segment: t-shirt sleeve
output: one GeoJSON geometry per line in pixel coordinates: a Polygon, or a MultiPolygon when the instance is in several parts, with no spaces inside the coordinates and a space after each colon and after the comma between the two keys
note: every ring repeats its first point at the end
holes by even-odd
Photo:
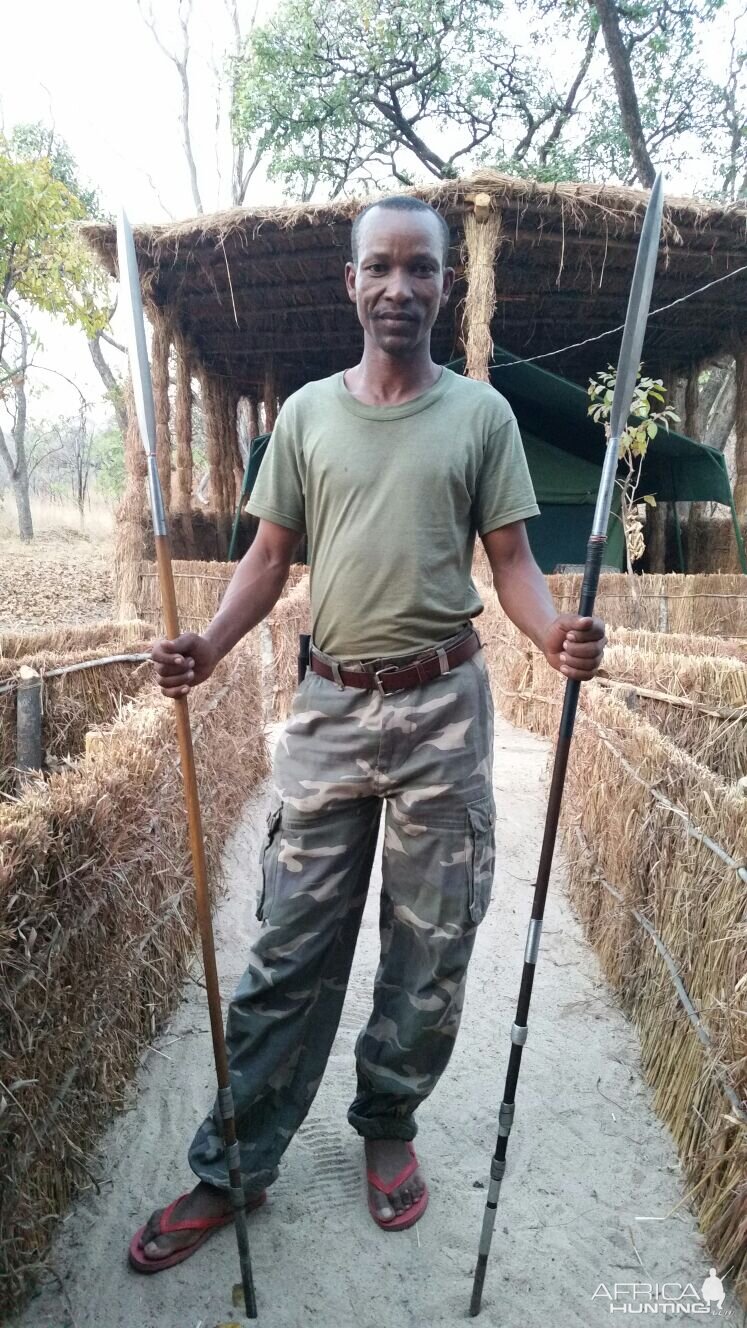
{"type": "Polygon", "coordinates": [[[473,512],[477,533],[481,536],[504,525],[538,515],[539,511],[516,419],[512,414],[508,420],[488,435],[484,456],[478,475],[473,503],[473,512]]]}
{"type": "Polygon", "coordinates": [[[295,412],[284,406],[280,411],[246,509],[253,515],[301,533],[305,531],[305,495],[300,455],[301,443],[295,412]]]}

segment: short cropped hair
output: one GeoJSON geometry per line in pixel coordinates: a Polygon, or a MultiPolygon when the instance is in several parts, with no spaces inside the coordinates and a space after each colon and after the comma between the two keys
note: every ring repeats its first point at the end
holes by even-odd
{"type": "Polygon", "coordinates": [[[449,227],[443,216],[429,204],[415,197],[407,195],[385,197],[374,201],[361,210],[357,215],[353,223],[351,237],[352,261],[355,266],[358,261],[358,237],[361,223],[364,217],[373,210],[377,208],[415,212],[425,212],[436,218],[441,229],[443,242],[443,262],[445,267],[447,262],[451,241],[451,236],[449,227]]]}

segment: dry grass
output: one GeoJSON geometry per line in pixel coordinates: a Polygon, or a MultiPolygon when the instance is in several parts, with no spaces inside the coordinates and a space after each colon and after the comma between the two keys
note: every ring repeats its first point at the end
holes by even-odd
{"type": "MultiPolygon", "coordinates": [[[[595,611],[612,625],[661,632],[747,638],[747,576],[736,574],[661,575],[647,574],[630,578],[622,574],[606,574],[601,576],[595,611]]],[[[580,573],[548,576],[548,582],[559,611],[577,612],[581,583],[580,573]]]]}
{"type": "Polygon", "coordinates": [[[83,536],[75,529],[66,527],[57,520],[59,513],[57,507],[48,509],[58,523],[53,524],[51,514],[49,530],[42,522],[34,540],[25,545],[13,534],[0,537],[0,631],[49,627],[53,624],[93,622],[113,616],[114,598],[112,563],[111,514],[100,512],[101,521],[97,530],[83,536]]]}
{"type": "Polygon", "coordinates": [[[612,696],[592,687],[584,692],[570,763],[564,817],[572,900],[609,979],[639,1031],[645,1073],[654,1090],[655,1107],[673,1134],[689,1183],[688,1195],[720,1273],[730,1271],[743,1304],[747,1303],[747,1017],[743,1008],[747,952],[747,926],[744,913],[745,873],[738,867],[747,857],[747,826],[744,798],[612,696]],[[671,973],[682,983],[679,993],[671,973]]]}
{"type": "MultiPolygon", "coordinates": [[[[733,782],[747,771],[747,643],[690,634],[668,635],[649,630],[611,627],[604,665],[607,678],[583,687],[570,761],[563,815],[571,897],[607,975],[640,1033],[644,1070],[653,1087],[655,1106],[674,1136],[688,1180],[688,1194],[720,1274],[731,1273],[743,1303],[747,1305],[747,1020],[744,1010],[747,934],[744,908],[747,849],[747,803],[733,782]]],[[[481,582],[479,565],[476,579],[487,609],[478,623],[485,645],[496,703],[512,721],[554,739],[566,682],[503,615],[494,592],[481,582]]],[[[696,602],[680,584],[669,603],[679,621],[693,611],[696,602]]],[[[721,608],[697,616],[727,627],[721,608]]],[[[575,584],[564,607],[575,607],[575,584]]],[[[617,600],[628,613],[631,601],[617,600]]]]}
{"type": "MultiPolygon", "coordinates": [[[[89,544],[110,546],[114,537],[114,505],[97,496],[86,506],[84,520],[81,526],[78,509],[74,501],[63,499],[56,500],[31,497],[32,518],[35,536],[40,545],[51,541],[62,544],[80,542],[89,544]]],[[[17,515],[13,496],[8,491],[0,505],[0,539],[5,554],[17,546],[21,550],[27,550],[29,546],[22,543],[18,535],[17,515]]]]}
{"type": "MultiPolygon", "coordinates": [[[[86,1155],[112,1110],[123,1105],[123,1092],[142,1052],[179,998],[180,981],[194,952],[195,915],[172,707],[149,687],[103,730],[84,756],[50,778],[34,780],[17,801],[0,809],[0,1140],[4,1176],[0,1196],[0,1314],[20,1299],[42,1263],[56,1221],[78,1187],[91,1183],[86,1155]]],[[[268,769],[259,674],[253,650],[239,648],[221,665],[212,679],[195,693],[191,706],[211,886],[217,886],[221,848],[241,809],[241,799],[226,796],[226,789],[240,788],[245,797],[268,769]]]]}
{"type": "MultiPolygon", "coordinates": [[[[728,643],[716,642],[722,653],[710,653],[710,638],[675,636],[610,627],[602,674],[597,682],[586,685],[585,691],[611,689],[624,695],[627,707],[647,719],[688,754],[731,783],[747,774],[747,675],[745,642],[732,644],[738,655],[727,655],[728,643]]],[[[548,665],[543,655],[505,618],[494,593],[480,587],[487,609],[477,624],[485,645],[497,705],[513,723],[550,738],[556,737],[566,680],[548,665]]]]}
{"type": "Polygon", "coordinates": [[[309,581],[307,576],[301,575],[289,591],[276,605],[267,621],[271,632],[273,650],[272,687],[272,700],[273,714],[276,720],[283,720],[288,717],[298,678],[297,664],[299,644],[299,633],[310,631],[309,581]]]}
{"type": "MultiPolygon", "coordinates": [[[[202,632],[215,614],[237,565],[233,563],[190,561],[174,560],[173,567],[180,627],[184,631],[202,632]]],[[[143,562],[139,571],[136,603],[139,615],[155,623],[159,632],[164,630],[158,576],[155,564],[143,562]]]]}
{"type": "MultiPolygon", "coordinates": [[[[180,625],[183,630],[203,631],[217,611],[226,589],[236,569],[237,564],[223,562],[174,560],[173,565],[180,625]]],[[[156,565],[150,561],[140,564],[136,602],[139,614],[158,625],[159,631],[163,629],[160,594],[156,565]]],[[[308,573],[308,568],[301,564],[293,564],[280,603],[308,573]]]]}
{"type": "Polygon", "coordinates": [[[17,681],[21,664],[32,668],[42,676],[42,747],[45,772],[51,771],[81,754],[86,733],[95,726],[109,721],[152,680],[151,664],[138,661],[136,657],[148,651],[153,628],[147,623],[123,624],[120,632],[117,624],[104,624],[105,636],[94,644],[80,644],[81,637],[98,635],[93,629],[72,629],[66,633],[37,634],[36,643],[32,636],[0,639],[0,793],[10,794],[16,786],[16,723],[17,681]],[[70,648],[68,642],[78,636],[78,647],[70,648]],[[8,644],[15,653],[7,653],[8,644]]]}

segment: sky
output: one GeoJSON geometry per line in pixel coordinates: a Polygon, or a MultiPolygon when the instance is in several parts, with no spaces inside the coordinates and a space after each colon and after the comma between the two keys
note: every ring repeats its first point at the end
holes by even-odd
{"type": "MultiPolygon", "coordinates": [[[[41,120],[53,124],[76,156],[82,179],[98,187],[106,208],[114,212],[122,203],[133,223],[186,217],[195,213],[177,120],[180,92],[177,71],[163,56],[143,22],[134,0],[25,0],[3,5],[3,41],[0,53],[0,126],[7,132],[17,123],[41,120]]],[[[230,181],[224,160],[222,186],[214,149],[216,115],[214,66],[231,37],[228,19],[222,0],[194,0],[194,47],[190,59],[192,90],[191,122],[206,211],[230,204],[230,181]]],[[[62,367],[91,401],[101,398],[102,388],[81,333],[50,318],[34,318],[44,347],[37,357],[39,364],[62,367]]],[[[77,412],[80,398],[73,387],[41,370],[33,376],[32,419],[77,412]]],[[[279,201],[278,188],[259,175],[253,195],[265,202],[279,201]]],[[[156,17],[164,26],[175,11],[174,0],[153,0],[156,17]]],[[[277,0],[258,0],[258,19],[270,14],[277,0]]],[[[121,369],[122,357],[106,349],[112,364],[121,369]]],[[[251,16],[257,0],[244,1],[243,10],[251,16]]]]}
{"type": "MultiPolygon", "coordinates": [[[[181,142],[177,114],[180,94],[177,72],[159,50],[143,22],[136,0],[7,0],[3,8],[3,43],[0,52],[0,127],[8,131],[17,123],[41,120],[53,124],[76,156],[82,178],[99,188],[104,204],[112,213],[123,203],[132,222],[178,219],[195,214],[181,142]]],[[[192,89],[191,126],[206,211],[231,203],[227,161],[216,161],[215,68],[230,40],[230,25],[224,0],[194,0],[193,46],[190,63],[192,89]]],[[[61,368],[76,381],[86,397],[100,402],[102,390],[81,333],[50,319],[36,320],[44,344],[38,363],[61,368]]],[[[51,373],[36,373],[31,415],[37,419],[77,412],[79,401],[76,391],[51,373]]],[[[250,187],[249,201],[267,203],[280,202],[280,190],[259,171],[250,187]]],[[[151,0],[156,18],[167,40],[178,0],[151,0]]],[[[239,0],[240,11],[247,21],[255,11],[259,22],[271,14],[278,0],[239,0]]],[[[715,65],[724,58],[724,39],[716,23],[706,55],[715,65]]],[[[691,192],[689,180],[668,180],[670,192],[691,192]]],[[[221,108],[223,140],[227,141],[226,105],[221,108]]]]}

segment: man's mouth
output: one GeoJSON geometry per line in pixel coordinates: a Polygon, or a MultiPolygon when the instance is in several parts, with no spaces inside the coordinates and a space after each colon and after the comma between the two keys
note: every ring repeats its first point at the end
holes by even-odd
{"type": "Polygon", "coordinates": [[[383,313],[376,316],[378,321],[401,325],[417,322],[416,319],[411,315],[387,313],[383,313]]]}

